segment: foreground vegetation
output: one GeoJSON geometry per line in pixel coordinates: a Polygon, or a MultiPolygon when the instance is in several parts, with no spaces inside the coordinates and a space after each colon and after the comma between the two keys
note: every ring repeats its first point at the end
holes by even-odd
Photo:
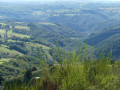
{"type": "Polygon", "coordinates": [[[5,90],[45,90],[107,90],[118,90],[120,87],[120,61],[115,61],[111,60],[110,56],[111,56],[112,52],[111,53],[109,57],[105,57],[104,54],[104,53],[97,59],[92,60],[90,57],[91,56],[87,54],[87,49],[86,49],[83,51],[79,52],[79,54],[75,53],[78,51],[74,51],[72,55],[62,56],[61,55],[59,49],[58,47],[58,55],[59,63],[57,63],[55,59],[54,64],[55,65],[50,65],[46,64],[46,60],[44,57],[44,59],[41,63],[41,71],[36,75],[40,77],[39,79],[33,77],[31,69],[27,69],[27,70],[24,76],[24,79],[19,79],[19,78],[12,80],[10,80],[4,83],[5,87],[5,90]],[[83,53],[85,54],[81,54],[81,52],[83,53]]]}

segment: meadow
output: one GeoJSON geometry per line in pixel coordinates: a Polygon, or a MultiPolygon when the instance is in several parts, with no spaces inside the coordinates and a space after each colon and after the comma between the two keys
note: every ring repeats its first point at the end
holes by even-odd
{"type": "Polygon", "coordinates": [[[19,29],[30,30],[30,28],[26,26],[15,26],[16,29],[19,29]]]}
{"type": "Polygon", "coordinates": [[[0,64],[2,64],[9,61],[11,58],[4,58],[0,59],[0,64]]]}
{"type": "Polygon", "coordinates": [[[1,46],[0,49],[0,53],[6,53],[11,57],[15,56],[16,55],[23,55],[23,54],[17,51],[8,49],[8,48],[1,46]]]}

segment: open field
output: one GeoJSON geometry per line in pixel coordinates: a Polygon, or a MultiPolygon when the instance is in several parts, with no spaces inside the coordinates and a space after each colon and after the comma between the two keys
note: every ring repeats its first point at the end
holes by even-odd
{"type": "Polygon", "coordinates": [[[4,29],[0,29],[0,34],[5,34],[6,31],[4,29]]]}
{"type": "Polygon", "coordinates": [[[0,60],[0,64],[3,64],[5,62],[1,62],[0,60]]]}
{"type": "Polygon", "coordinates": [[[15,42],[17,41],[13,40],[9,39],[8,42],[15,42]]]}
{"type": "Polygon", "coordinates": [[[30,30],[30,28],[26,26],[15,26],[16,29],[19,29],[30,30]]]}
{"type": "Polygon", "coordinates": [[[26,35],[14,33],[12,35],[17,37],[24,38],[30,38],[30,36],[28,35],[26,35]]]}
{"type": "Polygon", "coordinates": [[[0,24],[4,25],[8,25],[7,24],[3,23],[0,23],[0,24]]]}
{"type": "Polygon", "coordinates": [[[51,48],[44,45],[36,43],[33,43],[27,42],[27,46],[31,47],[29,46],[37,47],[41,47],[46,50],[49,50],[51,48]]]}
{"type": "Polygon", "coordinates": [[[13,33],[11,29],[9,32],[8,30],[8,37],[14,36],[22,38],[30,38],[30,36],[29,35],[25,35],[21,34],[13,33]]]}
{"type": "Polygon", "coordinates": [[[47,25],[56,25],[53,23],[43,22],[39,22],[38,24],[47,25]]]}
{"type": "Polygon", "coordinates": [[[15,22],[19,24],[25,23],[23,22],[15,22]]]}
{"type": "Polygon", "coordinates": [[[1,47],[8,48],[8,46],[6,45],[1,45],[1,47]]]}
{"type": "MultiPolygon", "coordinates": [[[[29,35],[25,35],[21,34],[13,33],[11,29],[10,32],[9,30],[7,34],[8,36],[9,37],[14,36],[22,38],[30,38],[30,36],[29,35]]],[[[6,30],[2,29],[0,29],[0,35],[4,36],[4,35],[6,32],[6,30]]]]}
{"type": "Polygon", "coordinates": [[[0,64],[4,64],[2,63],[7,62],[13,58],[3,58],[1,59],[0,60],[0,64]]]}
{"type": "Polygon", "coordinates": [[[19,51],[11,50],[9,49],[4,47],[0,47],[0,53],[6,53],[10,55],[8,56],[12,56],[10,57],[17,55],[22,55],[24,54],[17,52],[19,51]]]}
{"type": "Polygon", "coordinates": [[[8,42],[23,42],[21,41],[15,40],[9,39],[8,42]]]}
{"type": "Polygon", "coordinates": [[[36,43],[33,43],[27,42],[26,46],[27,44],[27,47],[32,47],[30,46],[35,47],[39,47],[37,48],[41,47],[42,47],[42,48],[50,61],[51,60],[53,59],[51,55],[50,55],[48,51],[48,50],[51,48],[44,45],[36,43]]]}

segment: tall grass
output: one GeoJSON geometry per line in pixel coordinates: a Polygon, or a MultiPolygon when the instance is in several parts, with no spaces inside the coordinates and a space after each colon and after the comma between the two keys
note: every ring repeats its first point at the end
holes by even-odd
{"type": "Polygon", "coordinates": [[[5,90],[119,90],[120,88],[120,62],[119,60],[114,63],[111,63],[111,58],[110,60],[111,53],[109,57],[105,57],[104,52],[102,53],[98,59],[91,59],[87,52],[87,48],[81,49],[78,55],[76,50],[75,50],[72,55],[66,56],[70,58],[69,59],[65,57],[66,58],[61,57],[60,49],[58,45],[58,50],[59,64],[55,59],[54,63],[56,63],[52,66],[48,68],[48,66],[46,63],[46,59],[44,54],[42,53],[44,57],[44,59],[42,63],[41,63],[42,68],[41,70],[42,74],[40,76],[40,80],[34,79],[34,78],[27,84],[21,81],[16,80],[5,83],[5,90]]]}

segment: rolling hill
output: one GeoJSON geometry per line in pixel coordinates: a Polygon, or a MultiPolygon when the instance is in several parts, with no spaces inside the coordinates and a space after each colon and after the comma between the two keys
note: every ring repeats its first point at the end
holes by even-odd
{"type": "Polygon", "coordinates": [[[115,56],[117,58],[120,56],[119,51],[120,53],[119,45],[120,37],[119,39],[120,35],[120,25],[118,25],[111,28],[106,29],[108,30],[104,29],[106,30],[101,30],[101,31],[91,35],[89,35],[91,36],[87,39],[83,41],[85,42],[89,45],[94,46],[95,50],[95,52],[98,56],[101,51],[102,54],[102,51],[104,48],[105,56],[109,55],[107,54],[111,52],[112,49],[112,53],[114,57],[115,56]]]}

